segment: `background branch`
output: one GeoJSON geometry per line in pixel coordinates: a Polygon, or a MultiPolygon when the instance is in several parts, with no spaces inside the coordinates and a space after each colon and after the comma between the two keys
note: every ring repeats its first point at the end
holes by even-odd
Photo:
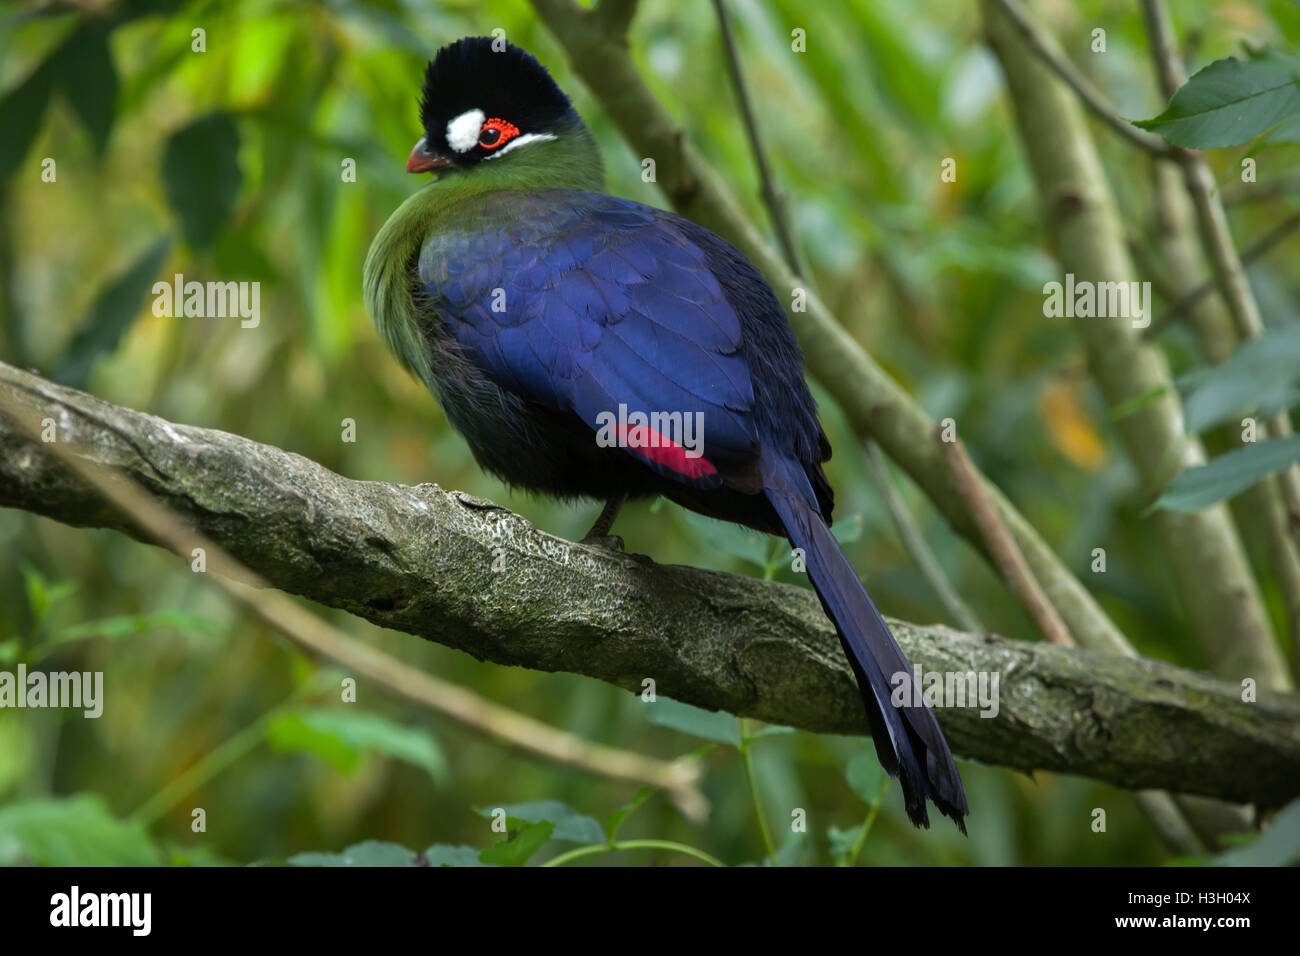
{"type": "Polygon", "coordinates": [[[1105,98],[1059,49],[1048,34],[1033,20],[1017,0],[995,0],[1000,10],[1021,35],[1028,46],[1055,74],[1071,88],[1085,106],[1101,121],[1132,144],[1155,156],[1171,156],[1176,151],[1164,139],[1133,125],[1125,120],[1106,102],[1105,98]]]}
{"type": "Polygon", "coordinates": [[[756,167],[763,201],[768,210],[774,232],[787,266],[798,276],[811,281],[810,271],[804,261],[790,221],[784,198],[778,190],[768,162],[755,114],[747,90],[740,61],[725,8],[725,0],[713,0],[729,74],[756,167]]]}
{"type": "MultiPolygon", "coordinates": [[[[1050,238],[1063,271],[1092,282],[1128,282],[1136,277],[1113,196],[1073,93],[1038,56],[1031,55],[1024,34],[1002,0],[983,0],[986,31],[1001,64],[1030,167],[1033,171],[1050,238]]],[[[1213,671],[1232,680],[1247,678],[1284,690],[1292,684],[1242,544],[1227,507],[1221,503],[1191,514],[1159,511],[1150,519],[1160,537],[1189,624],[1213,671]]],[[[1074,326],[1087,351],[1090,371],[1111,409],[1135,402],[1134,411],[1117,419],[1116,428],[1148,494],[1154,493],[1180,470],[1206,461],[1200,442],[1185,431],[1181,407],[1165,357],[1139,334],[1128,316],[1076,318],[1074,326]]]]}
{"type": "MultiPolygon", "coordinates": [[[[52,422],[64,449],[96,466],[115,468],[274,586],[495,662],[592,676],[639,692],[643,678],[654,678],[659,693],[703,706],[821,732],[865,733],[860,700],[831,628],[810,590],[690,568],[658,566],[645,557],[607,553],[552,538],[494,503],[429,485],[409,487],[344,479],[303,457],[227,433],[169,423],[0,364],[0,391],[25,419],[52,422]]],[[[1235,685],[1156,662],[892,622],[904,650],[924,671],[998,673],[1001,711],[982,719],[978,704],[942,710],[943,727],[957,754],[1017,769],[1074,772],[1133,789],[1160,788],[1275,806],[1300,792],[1300,705],[1294,697],[1263,692],[1258,703],[1244,704],[1235,685]]],[[[0,502],[78,526],[111,527],[148,542],[152,537],[10,419],[0,417],[0,502]]]]}
{"type": "Polygon", "coordinates": [[[960,628],[974,634],[983,634],[986,629],[978,617],[952,585],[929,544],[920,531],[890,479],[884,458],[875,442],[864,441],[864,458],[874,483],[891,518],[903,546],[933,590],[950,617],[960,628]]]}
{"type": "MultiPolygon", "coordinates": [[[[1146,331],[1148,337],[1157,335],[1176,319],[1187,313],[1206,296],[1218,288],[1216,280],[1212,278],[1204,281],[1180,295],[1178,299],[1166,308],[1165,312],[1155,319],[1146,331]]],[[[1300,213],[1292,213],[1247,247],[1241,256],[1241,264],[1246,265],[1264,256],[1300,227],[1300,213]]]]}
{"type": "Polygon", "coordinates": [[[1076,646],[1065,625],[1038,585],[1009,533],[1001,521],[979,482],[974,465],[959,438],[949,442],[936,435],[941,442],[962,493],[975,516],[1001,574],[1010,583],[1012,591],[1044,638],[1056,645],[1068,647],[1076,646]]]}
{"type": "MultiPolygon", "coordinates": [[[[1194,295],[1202,289],[1214,289],[1213,279],[1197,287],[1196,279],[1205,274],[1205,264],[1197,231],[1195,214],[1178,162],[1161,161],[1154,164],[1155,241],[1165,265],[1161,278],[1170,298],[1186,303],[1186,319],[1206,360],[1215,364],[1225,361],[1238,345],[1239,339],[1220,296],[1194,295]],[[1183,291],[1195,285],[1193,294],[1183,291]]],[[[1290,530],[1280,476],[1274,475],[1261,480],[1229,503],[1242,531],[1264,538],[1269,562],[1285,605],[1293,649],[1292,674],[1300,678],[1300,549],[1290,530]]],[[[1226,426],[1206,434],[1207,446],[1212,453],[1243,445],[1241,428],[1226,426]]],[[[1156,257],[1149,257],[1154,270],[1156,257]]],[[[1147,334],[1157,328],[1154,321],[1147,334]]]]}
{"type": "MultiPolygon", "coordinates": [[[[1218,196],[1212,170],[1202,154],[1191,150],[1178,150],[1176,154],[1195,210],[1203,246],[1229,314],[1240,338],[1246,342],[1263,334],[1263,323],[1257,302],[1232,237],[1225,210],[1218,196]]],[[[1174,50],[1173,33],[1163,4],[1158,0],[1141,0],[1149,39],[1163,91],[1169,96],[1187,79],[1182,64],[1174,50]]],[[[1296,541],[1300,541],[1300,467],[1292,465],[1279,472],[1278,479],[1288,514],[1288,521],[1296,541]]],[[[1289,411],[1281,409],[1269,417],[1260,437],[1285,437],[1293,434],[1289,411]]]]}

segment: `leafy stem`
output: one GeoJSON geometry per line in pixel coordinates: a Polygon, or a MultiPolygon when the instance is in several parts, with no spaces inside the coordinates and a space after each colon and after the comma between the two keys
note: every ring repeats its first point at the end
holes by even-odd
{"type": "Polygon", "coordinates": [[[740,742],[738,747],[742,760],[756,814],[768,858],[776,863],[776,849],[765,816],[753,767],[750,746],[754,738],[748,732],[748,722],[742,718],[738,718],[740,733],[740,742]]]}
{"type": "Polygon", "coordinates": [[[892,782],[887,778],[882,785],[875,799],[869,804],[867,813],[858,835],[849,851],[839,863],[840,866],[851,867],[856,865],[857,859],[878,814],[885,793],[892,782]]]}
{"type": "Polygon", "coordinates": [[[157,822],[188,794],[194,791],[246,755],[265,739],[267,726],[278,716],[288,709],[319,691],[318,680],[309,679],[299,686],[280,704],[270,709],[207,753],[182,774],[171,781],[136,809],[130,817],[148,827],[157,822]]]}

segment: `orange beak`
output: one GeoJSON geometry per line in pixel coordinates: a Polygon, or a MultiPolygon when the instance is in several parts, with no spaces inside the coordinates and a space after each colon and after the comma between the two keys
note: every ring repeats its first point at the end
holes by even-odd
{"type": "Polygon", "coordinates": [[[405,170],[409,173],[421,173],[446,168],[452,165],[452,160],[429,150],[426,143],[426,139],[422,137],[415,145],[408,158],[405,170]]]}

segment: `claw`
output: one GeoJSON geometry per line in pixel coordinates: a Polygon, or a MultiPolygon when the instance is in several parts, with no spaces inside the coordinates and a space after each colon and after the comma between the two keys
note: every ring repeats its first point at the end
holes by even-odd
{"type": "Polygon", "coordinates": [[[588,534],[580,543],[587,546],[603,550],[622,553],[626,550],[622,536],[611,535],[588,534]]]}

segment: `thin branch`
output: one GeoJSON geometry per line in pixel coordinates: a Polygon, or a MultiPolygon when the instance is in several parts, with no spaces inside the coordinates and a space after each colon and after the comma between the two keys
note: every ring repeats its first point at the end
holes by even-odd
{"type": "MultiPolygon", "coordinates": [[[[599,0],[590,13],[602,23],[603,28],[613,36],[625,36],[630,26],[638,5],[637,0],[599,0]]],[[[574,6],[575,12],[581,12],[580,8],[574,6]]]]}
{"type": "Polygon", "coordinates": [[[1300,175],[1292,175],[1261,183],[1253,183],[1239,186],[1230,191],[1225,190],[1222,194],[1222,202],[1227,206],[1248,204],[1275,199],[1293,192],[1300,192],[1300,175]]]}
{"type": "Polygon", "coordinates": [[[1089,110],[1100,120],[1132,144],[1153,155],[1167,157],[1175,153],[1176,149],[1157,136],[1141,129],[1121,118],[1094,86],[1060,51],[1017,0],[995,0],[1028,43],[1031,49],[1070,87],[1089,110]]]}
{"type": "MultiPolygon", "coordinates": [[[[1177,299],[1152,323],[1145,333],[1149,337],[1157,335],[1179,317],[1186,314],[1204,297],[1220,287],[1216,279],[1211,278],[1204,281],[1177,299]]],[[[1269,253],[1300,227],[1300,211],[1276,224],[1241,254],[1242,265],[1248,265],[1269,253]]]]}
{"type": "Polygon", "coordinates": [[[1145,25],[1161,95],[1167,103],[1188,79],[1182,60],[1175,48],[1175,39],[1170,23],[1159,5],[1143,0],[1142,6],[1145,25]]]}
{"type": "MultiPolygon", "coordinates": [[[[28,438],[29,430],[0,415],[0,506],[20,508],[78,526],[109,527],[150,543],[161,538],[185,559],[176,572],[188,574],[191,549],[208,540],[251,571],[257,581],[498,663],[585,674],[640,693],[644,678],[655,679],[657,693],[734,714],[822,732],[866,734],[861,700],[832,628],[811,589],[706,571],[657,565],[643,557],[598,550],[552,538],[492,502],[424,484],[415,488],[344,479],[306,458],[226,433],[176,424],[110,404],[0,363],[0,393],[25,423],[50,422],[57,428],[57,450],[28,438]],[[197,530],[145,529],[106,500],[69,456],[97,475],[107,467],[197,530]]],[[[903,651],[927,673],[998,675],[997,713],[978,700],[942,709],[939,716],[954,752],[989,764],[1081,774],[1132,789],[1157,788],[1277,806],[1300,793],[1300,699],[1262,690],[1256,703],[1243,703],[1238,686],[1164,663],[892,621],[903,651]]],[[[277,629],[301,636],[321,631],[315,616],[285,597],[230,584],[231,589],[274,599],[254,605],[277,629]]],[[[340,650],[344,663],[389,681],[369,648],[340,650]]],[[[208,552],[209,572],[250,574],[208,552]]]]}
{"type": "Polygon", "coordinates": [[[883,456],[875,443],[868,441],[864,443],[864,454],[868,469],[896,528],[901,542],[927,581],[952,620],[962,629],[977,634],[986,632],[983,624],[951,584],[929,545],[910,515],[889,478],[883,456]]]}
{"type": "Polygon", "coordinates": [[[777,240],[787,264],[796,275],[808,279],[810,275],[793,232],[784,200],[776,188],[745,82],[725,8],[725,0],[713,0],[724,48],[729,74],[757,169],[761,193],[769,213],[777,240]]]}
{"type": "Polygon", "coordinates": [[[946,441],[935,435],[942,444],[960,490],[980,527],[1000,572],[1042,635],[1051,643],[1066,647],[1077,646],[1067,628],[1033,577],[1013,539],[1001,521],[979,482],[974,466],[960,439],[946,441]]]}
{"type": "Polygon", "coordinates": [[[1206,849],[1188,822],[1182,809],[1171,794],[1156,790],[1144,790],[1137,794],[1138,801],[1167,845],[1176,852],[1191,856],[1205,855],[1206,849]]]}
{"type": "MultiPolygon", "coordinates": [[[[10,455],[4,464],[43,469],[31,457],[31,451],[52,456],[93,489],[86,505],[131,535],[171,551],[188,563],[201,548],[206,568],[217,585],[301,649],[324,656],[406,698],[525,753],[605,777],[664,788],[687,816],[698,820],[707,815],[708,802],[698,788],[698,768],[690,762],[669,763],[587,741],[495,703],[453,683],[429,675],[348,636],[272,588],[273,584],[241,563],[201,531],[193,528],[158,498],[151,496],[114,466],[95,459],[93,450],[77,445],[83,429],[68,427],[65,416],[42,415],[29,392],[20,392],[23,382],[0,376],[0,408],[0,430],[10,455]],[[58,441],[41,442],[37,439],[47,425],[63,432],[58,441]],[[112,504],[109,513],[96,498],[112,504]]],[[[0,374],[16,371],[0,363],[0,374]]],[[[151,478],[161,472],[150,463],[151,478]]]]}

